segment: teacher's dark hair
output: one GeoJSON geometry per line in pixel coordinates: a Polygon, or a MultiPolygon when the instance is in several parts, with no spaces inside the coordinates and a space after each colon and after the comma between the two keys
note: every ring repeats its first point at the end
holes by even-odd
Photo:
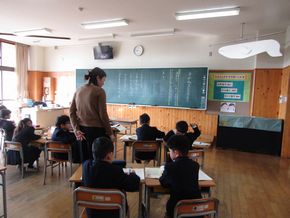
{"type": "Polygon", "coordinates": [[[96,67],[93,69],[88,71],[88,75],[87,73],[84,77],[85,80],[89,80],[88,83],[89,84],[93,84],[97,86],[98,86],[97,79],[98,76],[100,80],[101,79],[104,77],[106,77],[106,73],[101,69],[97,67],[96,67]]]}

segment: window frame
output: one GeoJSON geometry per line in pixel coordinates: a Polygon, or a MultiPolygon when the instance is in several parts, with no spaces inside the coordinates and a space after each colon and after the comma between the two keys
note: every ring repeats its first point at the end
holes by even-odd
{"type": "Polygon", "coordinates": [[[2,43],[6,43],[10,44],[15,45],[15,42],[10,41],[2,39],[0,39],[0,86],[1,90],[0,97],[0,102],[15,100],[16,99],[3,99],[3,71],[14,72],[15,72],[15,67],[6,66],[2,66],[2,43]]]}

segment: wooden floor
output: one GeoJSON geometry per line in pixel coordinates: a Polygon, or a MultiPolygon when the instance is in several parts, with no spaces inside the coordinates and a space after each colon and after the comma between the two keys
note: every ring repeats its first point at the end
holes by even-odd
{"type": "MultiPolygon", "coordinates": [[[[276,217],[290,217],[290,159],[283,159],[273,156],[241,152],[229,150],[222,150],[210,149],[206,151],[204,171],[216,181],[217,186],[213,189],[212,196],[220,199],[219,214],[219,218],[242,218],[251,217],[255,218],[276,217]]],[[[7,179],[8,218],[31,218],[35,217],[40,218],[68,218],[72,217],[72,190],[69,185],[68,180],[68,173],[63,173],[59,178],[57,170],[52,178],[49,174],[47,181],[47,185],[42,186],[43,172],[42,167],[40,172],[29,172],[24,179],[21,179],[19,170],[14,166],[8,166],[7,179]]],[[[151,218],[159,218],[163,217],[166,201],[168,196],[162,196],[151,201],[151,218]]],[[[131,218],[137,217],[137,211],[138,193],[128,193],[128,199],[130,207],[131,218]]],[[[121,158],[123,154],[121,147],[117,148],[117,158],[121,158]]],[[[130,148],[128,151],[127,157],[130,157],[130,148]]],[[[39,166],[43,166],[43,161],[41,161],[39,166]]],[[[74,165],[75,170],[78,165],[74,165]]]]}

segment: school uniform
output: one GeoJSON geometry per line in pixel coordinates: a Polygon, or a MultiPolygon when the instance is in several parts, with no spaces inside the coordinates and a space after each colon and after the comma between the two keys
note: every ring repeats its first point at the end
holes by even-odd
{"type": "MultiPolygon", "coordinates": [[[[80,163],[80,157],[79,153],[78,146],[74,133],[64,130],[61,128],[57,127],[54,131],[51,138],[53,141],[57,141],[65,144],[69,144],[71,145],[72,153],[72,158],[74,163],[80,163]]],[[[59,153],[52,153],[53,157],[65,160],[68,160],[68,156],[67,154],[59,153]]]]}
{"type": "MultiPolygon", "coordinates": [[[[84,186],[92,188],[99,188],[118,189],[122,191],[127,191],[131,192],[138,191],[139,189],[140,178],[134,173],[128,175],[123,172],[122,168],[118,166],[102,160],[98,161],[88,160],[83,163],[83,167],[82,182],[84,186]]],[[[98,210],[86,209],[87,214],[89,218],[101,217],[112,218],[119,217],[119,211],[113,210],[98,210]]]]}
{"type": "MultiPolygon", "coordinates": [[[[194,129],[194,132],[188,132],[184,134],[187,138],[189,142],[189,150],[190,150],[194,149],[192,147],[193,142],[199,137],[201,133],[197,125],[194,129]]],[[[176,134],[173,132],[175,131],[171,130],[165,135],[164,140],[166,143],[170,137],[176,134]]]]}
{"type": "MultiPolygon", "coordinates": [[[[20,142],[22,144],[24,159],[24,163],[29,163],[29,166],[32,166],[35,160],[39,158],[41,151],[41,150],[36,147],[29,145],[30,142],[38,139],[42,137],[39,135],[34,134],[35,129],[33,128],[35,127],[25,127],[20,131],[13,137],[12,141],[16,142],[20,142]]],[[[21,163],[20,155],[18,151],[14,151],[10,150],[7,155],[7,160],[8,164],[12,164],[16,165],[21,163]]]]}
{"type": "MultiPolygon", "coordinates": [[[[156,138],[163,138],[165,134],[165,133],[159,130],[155,127],[152,127],[147,124],[143,124],[142,126],[136,129],[137,139],[137,140],[148,141],[152,140],[156,140],[156,138]]],[[[146,160],[154,159],[156,152],[137,152],[136,151],[135,156],[137,159],[146,160]]]]}
{"type": "Polygon", "coordinates": [[[6,120],[4,119],[0,119],[0,128],[1,128],[5,130],[5,140],[10,141],[12,140],[13,135],[15,127],[15,125],[13,121],[6,120]]]}
{"type": "Polygon", "coordinates": [[[169,217],[173,217],[174,209],[175,205],[179,200],[188,199],[196,199],[202,197],[200,191],[198,181],[199,164],[197,162],[193,161],[186,156],[182,157],[178,157],[172,162],[167,162],[165,165],[164,171],[162,175],[159,179],[161,185],[165,187],[170,189],[170,197],[168,201],[167,200],[166,210],[169,217]]]}

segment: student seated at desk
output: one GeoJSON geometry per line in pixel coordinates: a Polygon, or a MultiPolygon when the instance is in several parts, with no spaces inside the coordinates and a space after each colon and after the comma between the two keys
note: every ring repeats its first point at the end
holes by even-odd
{"type": "Polygon", "coordinates": [[[175,204],[180,200],[187,199],[191,199],[202,198],[201,193],[199,187],[198,181],[199,165],[198,163],[188,158],[188,140],[186,136],[182,135],[174,135],[168,139],[167,145],[169,148],[170,156],[173,161],[165,163],[164,171],[162,175],[159,179],[161,185],[165,187],[170,189],[170,197],[167,203],[166,208],[166,212],[168,217],[173,217],[174,210],[175,204]]]}
{"type": "MultiPolygon", "coordinates": [[[[39,158],[41,151],[40,149],[29,144],[30,142],[38,139],[42,137],[41,136],[34,133],[35,129],[32,125],[32,121],[28,118],[24,118],[26,119],[21,120],[16,128],[14,132],[14,135],[12,141],[16,142],[20,142],[22,144],[24,159],[24,163],[28,163],[28,168],[33,168],[33,163],[39,158]]],[[[8,164],[21,164],[19,152],[15,151],[9,150],[7,156],[7,160],[8,164]]]]}
{"type": "MultiPolygon", "coordinates": [[[[55,125],[56,127],[52,135],[51,139],[54,141],[58,141],[65,144],[69,144],[71,145],[72,153],[72,159],[73,163],[80,163],[80,157],[78,148],[78,144],[74,133],[70,132],[72,128],[69,116],[65,115],[62,115],[58,117],[55,125]]],[[[63,153],[52,153],[53,157],[65,160],[68,160],[68,155],[63,153]]]]}
{"type": "Polygon", "coordinates": [[[201,133],[197,125],[198,124],[190,124],[194,132],[188,132],[188,125],[186,121],[178,121],[176,124],[176,129],[172,130],[171,130],[165,135],[164,140],[166,142],[167,142],[169,138],[173,135],[184,135],[187,137],[188,141],[188,147],[191,151],[192,147],[192,145],[195,140],[199,137],[201,133]]]}
{"type": "Polygon", "coordinates": [[[15,127],[16,127],[14,122],[9,120],[10,119],[11,111],[7,109],[1,109],[0,112],[0,128],[4,129],[5,133],[5,140],[10,141],[12,140],[13,134],[15,127]]]}
{"type": "MultiPolygon", "coordinates": [[[[140,115],[139,120],[141,127],[140,127],[136,129],[137,139],[138,140],[146,141],[155,140],[158,138],[163,138],[165,134],[165,133],[159,130],[155,127],[151,127],[150,124],[150,117],[148,114],[144,113],[145,114],[140,115]]],[[[141,161],[137,159],[147,160],[154,159],[156,152],[136,152],[135,155],[136,161],[137,163],[141,163],[141,161]]]]}
{"type": "MultiPolygon", "coordinates": [[[[83,167],[82,182],[84,186],[92,188],[99,188],[118,189],[124,191],[138,191],[139,189],[140,178],[134,173],[129,174],[125,174],[120,166],[112,164],[114,147],[112,141],[108,138],[104,137],[100,137],[94,140],[92,147],[93,160],[88,160],[84,162],[83,167]]],[[[112,218],[119,217],[119,210],[99,210],[86,209],[87,214],[88,218],[103,217],[112,218]]]]}

